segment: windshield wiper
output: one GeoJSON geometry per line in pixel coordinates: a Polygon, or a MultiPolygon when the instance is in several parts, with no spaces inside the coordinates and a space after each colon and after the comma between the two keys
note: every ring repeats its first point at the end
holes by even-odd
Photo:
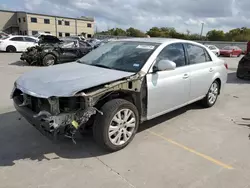
{"type": "Polygon", "coordinates": [[[103,68],[112,69],[114,69],[110,67],[105,65],[99,64],[89,64],[91,65],[103,68]]]}
{"type": "Polygon", "coordinates": [[[87,64],[85,62],[80,60],[79,58],[76,62],[78,63],[87,64]]]}

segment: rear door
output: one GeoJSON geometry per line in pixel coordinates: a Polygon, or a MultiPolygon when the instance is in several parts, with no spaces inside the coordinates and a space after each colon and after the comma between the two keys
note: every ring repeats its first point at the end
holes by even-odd
{"type": "Polygon", "coordinates": [[[91,45],[83,41],[79,41],[79,47],[82,54],[83,55],[87,54],[90,50],[91,51],[92,48],[91,45]]]}
{"type": "Polygon", "coordinates": [[[191,83],[190,90],[190,95],[189,102],[191,102],[203,97],[207,93],[212,81],[215,70],[214,64],[209,54],[206,49],[201,46],[189,43],[186,43],[185,46],[187,52],[190,71],[190,79],[191,83]]]}
{"type": "Polygon", "coordinates": [[[66,42],[61,48],[60,55],[60,61],[63,62],[68,62],[73,61],[77,59],[79,55],[79,48],[78,41],[68,41],[70,42],[66,42]]]}
{"type": "Polygon", "coordinates": [[[13,45],[16,49],[18,51],[25,51],[26,47],[26,43],[24,39],[25,38],[21,36],[19,37],[14,37],[10,39],[9,38],[10,44],[11,45],[13,45]]]}
{"type": "Polygon", "coordinates": [[[37,44],[37,40],[33,38],[29,37],[24,37],[25,41],[26,49],[29,47],[35,46],[37,44]]]}

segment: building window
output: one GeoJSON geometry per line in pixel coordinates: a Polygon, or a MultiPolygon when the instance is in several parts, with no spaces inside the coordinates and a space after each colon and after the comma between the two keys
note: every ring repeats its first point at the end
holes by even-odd
{"type": "Polygon", "coordinates": [[[44,24],[50,24],[50,20],[48,19],[44,19],[44,24]]]}
{"type": "Polygon", "coordinates": [[[87,23],[87,27],[90,28],[92,27],[92,24],[91,23],[87,23]]]}
{"type": "Polygon", "coordinates": [[[18,18],[19,23],[21,23],[21,18],[18,18]]]}
{"type": "Polygon", "coordinates": [[[89,34],[88,33],[87,38],[91,38],[92,36],[93,35],[89,34]]]}
{"type": "Polygon", "coordinates": [[[65,25],[68,26],[70,25],[70,22],[69,21],[65,21],[65,25]]]}
{"type": "Polygon", "coordinates": [[[23,18],[23,22],[26,22],[26,18],[24,16],[23,18]]]}
{"type": "Polygon", "coordinates": [[[31,17],[31,22],[33,23],[37,23],[37,18],[31,17]]]}
{"type": "Polygon", "coordinates": [[[38,31],[32,31],[32,35],[34,35],[38,34],[38,31]]]}
{"type": "Polygon", "coordinates": [[[65,33],[66,38],[67,37],[70,36],[70,33],[65,33]]]}
{"type": "Polygon", "coordinates": [[[25,29],[24,34],[25,35],[27,35],[27,31],[25,29]]]}
{"type": "Polygon", "coordinates": [[[45,32],[46,34],[50,34],[50,32],[46,31],[45,32]]]}
{"type": "Polygon", "coordinates": [[[60,20],[58,20],[58,25],[62,25],[62,21],[60,20]]]}
{"type": "Polygon", "coordinates": [[[62,37],[62,32],[59,32],[59,37],[62,37]]]}

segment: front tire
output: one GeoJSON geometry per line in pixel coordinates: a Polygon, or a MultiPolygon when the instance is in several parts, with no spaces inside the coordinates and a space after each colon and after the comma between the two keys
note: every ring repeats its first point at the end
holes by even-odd
{"type": "Polygon", "coordinates": [[[43,65],[46,66],[51,66],[55,64],[56,64],[57,59],[56,58],[55,56],[51,54],[47,54],[43,59],[43,65]]]}
{"type": "Polygon", "coordinates": [[[126,147],[133,139],[138,129],[139,125],[139,116],[137,108],[130,102],[126,100],[122,99],[114,99],[104,104],[100,110],[103,112],[103,115],[99,114],[96,117],[93,127],[93,134],[94,138],[98,145],[107,150],[112,152],[120,150],[126,147]]]}
{"type": "Polygon", "coordinates": [[[210,87],[208,92],[206,96],[204,97],[202,101],[201,101],[203,106],[207,108],[214,106],[214,105],[216,102],[219,94],[220,86],[218,82],[219,81],[214,81],[210,87]]]}

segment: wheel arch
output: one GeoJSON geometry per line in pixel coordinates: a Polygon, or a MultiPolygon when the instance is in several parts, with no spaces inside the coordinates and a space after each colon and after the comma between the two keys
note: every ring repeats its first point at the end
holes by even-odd
{"type": "Polygon", "coordinates": [[[212,83],[216,81],[218,82],[219,86],[219,93],[220,95],[222,82],[219,76],[217,76],[215,77],[214,78],[212,83]]]}
{"type": "Polygon", "coordinates": [[[18,51],[18,48],[15,46],[11,44],[6,46],[6,51],[8,51],[8,48],[12,47],[15,48],[16,52],[18,51]]]}

